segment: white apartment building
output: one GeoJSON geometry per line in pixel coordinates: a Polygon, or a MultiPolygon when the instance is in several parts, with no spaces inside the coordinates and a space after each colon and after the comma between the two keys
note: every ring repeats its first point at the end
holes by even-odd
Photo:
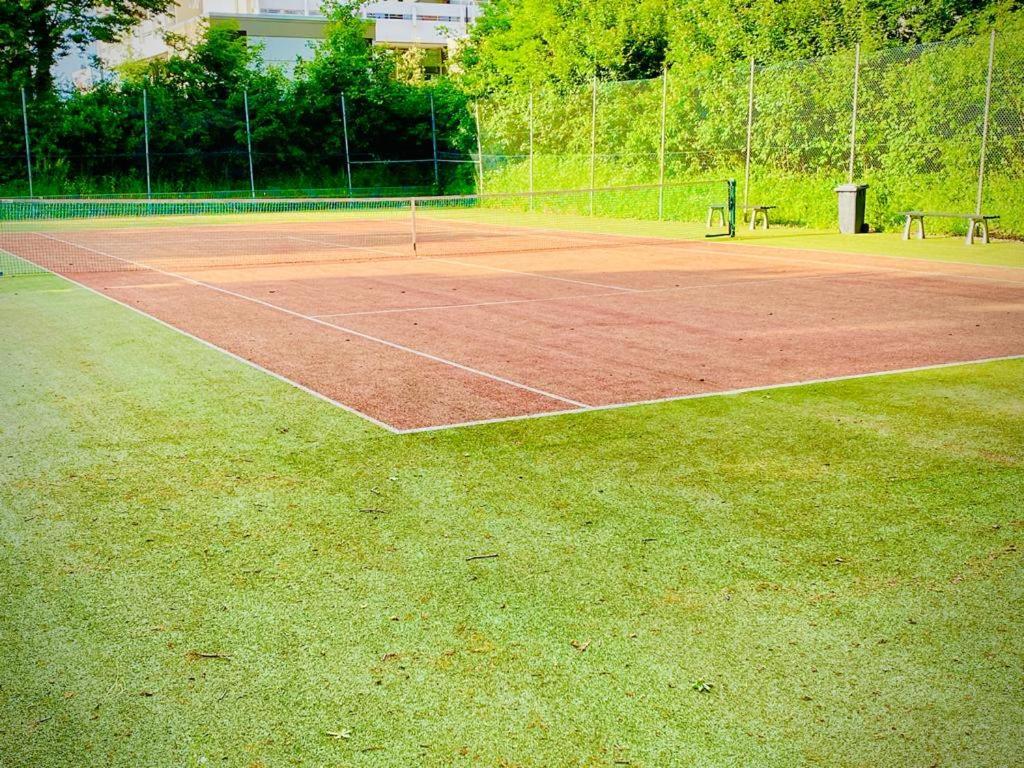
{"type": "MultiPolygon", "coordinates": [[[[163,38],[165,33],[170,32],[187,37],[197,35],[204,24],[227,24],[237,29],[253,44],[262,44],[266,62],[290,66],[298,59],[312,56],[312,42],[323,38],[326,19],[321,10],[321,0],[180,0],[169,13],[140,24],[131,36],[119,43],[99,46],[99,57],[108,66],[167,55],[169,49],[163,38]]],[[[372,43],[394,48],[425,48],[428,52],[426,63],[428,73],[439,72],[453,47],[467,34],[468,27],[482,12],[480,0],[370,0],[361,7],[360,14],[366,21],[366,36],[372,43]]]]}

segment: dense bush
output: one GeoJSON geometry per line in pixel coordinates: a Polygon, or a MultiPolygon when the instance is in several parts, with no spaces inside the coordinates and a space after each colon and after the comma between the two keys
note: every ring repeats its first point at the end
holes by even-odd
{"type": "MultiPolygon", "coordinates": [[[[758,67],[755,71],[749,190],[743,188],[750,68],[733,65],[697,71],[671,69],[666,84],[666,175],[668,179],[732,177],[740,180],[740,200],[778,205],[778,221],[831,228],[835,221],[834,185],[848,180],[854,53],[850,51],[808,61],[758,67]]],[[[861,62],[854,178],[870,184],[869,219],[876,227],[891,228],[899,222],[898,211],[910,208],[964,212],[974,210],[982,133],[989,37],[865,52],[861,62]]],[[[1024,237],[1024,27],[1004,28],[997,37],[984,200],[984,208],[1001,215],[1000,231],[1024,237]]],[[[597,85],[594,181],[596,185],[658,181],[662,86],[661,79],[597,85]]],[[[533,93],[534,150],[533,175],[535,189],[581,188],[591,183],[592,88],[562,88],[548,85],[533,93]]],[[[510,90],[482,105],[488,190],[520,189],[529,184],[529,95],[510,90]]]]}
{"type": "MultiPolygon", "coordinates": [[[[154,193],[249,191],[250,182],[244,105],[248,98],[255,180],[258,190],[309,194],[346,192],[348,186],[341,100],[345,96],[353,187],[363,194],[415,189],[431,192],[465,188],[472,178],[472,163],[448,163],[475,141],[463,94],[448,81],[409,82],[396,77],[394,54],[366,43],[361,23],[349,5],[336,8],[325,40],[319,45],[312,60],[299,63],[290,75],[262,66],[259,49],[248,45],[234,30],[220,26],[208,29],[197,45],[173,39],[176,50],[170,58],[131,66],[86,92],[29,94],[28,107],[36,194],[144,193],[147,189],[143,110],[144,92],[148,114],[150,171],[154,193]],[[440,162],[435,184],[431,128],[431,98],[436,116],[440,162]]],[[[0,184],[5,194],[27,194],[20,93],[9,87],[0,93],[0,184]]]]}

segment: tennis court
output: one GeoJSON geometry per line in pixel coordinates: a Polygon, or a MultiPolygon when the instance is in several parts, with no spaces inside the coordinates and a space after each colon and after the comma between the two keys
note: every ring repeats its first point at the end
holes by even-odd
{"type": "Polygon", "coordinates": [[[50,270],[321,396],[396,432],[602,408],[1024,354],[1024,282],[1017,269],[743,245],[727,238],[706,238],[701,218],[709,200],[724,199],[729,190],[717,181],[691,185],[500,196],[360,201],[38,201],[7,204],[0,234],[6,272],[50,270]]]}

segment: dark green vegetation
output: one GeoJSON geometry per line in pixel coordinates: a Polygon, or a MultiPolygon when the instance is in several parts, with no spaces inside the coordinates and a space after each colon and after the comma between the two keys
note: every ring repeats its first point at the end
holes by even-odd
{"type": "Polygon", "coordinates": [[[1008,18],[1021,8],[1020,0],[850,0],[638,0],[592,0],[586,3],[537,0],[491,0],[462,57],[468,80],[476,90],[491,92],[514,88],[523,90],[546,83],[558,85],[587,83],[595,74],[602,80],[642,79],[657,76],[665,64],[682,71],[697,71],[754,57],[763,64],[824,56],[848,48],[859,42],[870,48],[935,41],[978,34],[1008,18]]]}
{"type": "MultiPolygon", "coordinates": [[[[432,158],[431,103],[433,98],[440,157],[447,159],[471,142],[472,122],[461,93],[450,80],[422,81],[416,72],[402,74],[400,59],[393,52],[367,44],[362,23],[347,5],[335,9],[332,23],[313,60],[301,63],[290,74],[262,65],[259,47],[251,47],[232,28],[213,26],[196,45],[175,39],[176,53],[167,59],[131,66],[87,92],[61,95],[28,91],[36,195],[142,194],[146,192],[144,89],[148,103],[150,168],[154,193],[250,190],[244,98],[248,94],[256,183],[261,190],[286,194],[314,194],[324,187],[335,193],[348,187],[341,100],[345,96],[353,186],[363,194],[388,194],[393,187],[431,192],[471,188],[472,164],[440,163],[436,185],[433,162],[407,163],[432,158]],[[385,168],[358,162],[382,158],[397,161],[385,168]]],[[[20,93],[0,93],[0,184],[7,194],[27,194],[20,93]]]]}
{"type": "Polygon", "coordinates": [[[102,4],[91,0],[5,0],[0,6],[0,72],[5,86],[33,84],[35,92],[45,93],[53,87],[52,67],[60,56],[94,41],[112,42],[118,39],[142,20],[163,12],[172,4],[172,0],[103,0],[102,4]]]}
{"type": "Polygon", "coordinates": [[[603,766],[738,765],[1010,765],[1024,750],[1019,682],[1024,661],[1021,490],[1024,485],[1024,361],[1013,361],[397,438],[114,304],[48,275],[0,280],[0,316],[5,377],[0,393],[0,571],[4,608],[0,613],[0,763],[13,766],[377,765],[603,766]]]}
{"type": "MultiPolygon", "coordinates": [[[[140,194],[146,191],[141,90],[149,94],[151,171],[155,193],[240,194],[250,189],[242,92],[249,91],[256,187],[265,195],[339,194],[348,190],[340,100],[347,99],[354,192],[364,195],[471,191],[475,185],[476,129],[468,99],[484,102],[484,153],[493,189],[525,188],[525,118],[529,91],[536,95],[538,155],[534,178],[537,189],[589,186],[590,99],[586,89],[594,76],[601,82],[596,183],[657,180],[660,83],[650,79],[624,85],[619,80],[656,77],[666,65],[672,73],[666,143],[669,178],[743,177],[748,57],[759,64],[752,156],[754,196],[772,190],[781,220],[806,227],[833,223],[832,185],[846,178],[854,42],[862,42],[865,55],[856,178],[872,183],[876,225],[892,227],[896,211],[909,207],[973,209],[987,53],[985,31],[1000,29],[986,201],[1004,216],[1003,234],[1021,236],[1024,113],[1016,95],[1024,88],[1019,1],[971,2],[756,0],[554,3],[529,0],[493,0],[446,78],[427,81],[410,59],[367,44],[365,25],[344,2],[332,10],[334,24],[314,59],[287,75],[264,65],[231,28],[216,28],[196,45],[177,40],[178,53],[167,61],[126,68],[88,93],[58,93],[36,86],[28,89],[37,194],[140,194]],[[440,161],[435,179],[429,99],[434,98],[440,161]],[[891,47],[956,40],[938,48],[891,47]]],[[[0,194],[27,193],[19,86],[30,82],[32,71],[16,57],[0,69],[0,194]]],[[[18,27],[0,20],[0,34],[17,44],[18,27]]]]}
{"type": "MultiPolygon", "coordinates": [[[[736,178],[740,183],[740,201],[775,205],[774,220],[799,226],[835,227],[836,206],[833,188],[849,179],[855,72],[857,83],[857,116],[853,157],[853,180],[870,184],[867,220],[874,227],[892,230],[902,225],[902,210],[967,212],[975,210],[983,135],[987,136],[982,210],[1002,216],[997,230],[1004,236],[1024,237],[1024,36],[1024,17],[1008,17],[998,28],[993,53],[991,103],[985,135],[985,107],[990,38],[986,35],[920,46],[863,49],[858,65],[853,49],[811,60],[768,64],[726,63],[699,70],[673,65],[666,77],[626,82],[598,82],[597,86],[544,83],[528,93],[511,85],[482,102],[483,130],[489,189],[522,189],[529,183],[530,99],[533,105],[533,178],[536,189],[589,187],[593,145],[595,185],[648,182],[660,177],[662,108],[665,104],[665,172],[667,179],[736,178]],[[748,123],[750,140],[750,185],[744,189],[748,123]]],[[[964,232],[962,222],[935,220],[939,230],[964,232]]]]}

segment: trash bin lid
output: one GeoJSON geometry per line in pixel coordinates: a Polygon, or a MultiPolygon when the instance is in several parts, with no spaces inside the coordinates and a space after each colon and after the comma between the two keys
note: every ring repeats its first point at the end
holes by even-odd
{"type": "Polygon", "coordinates": [[[834,190],[836,192],[855,192],[867,189],[869,185],[865,184],[856,184],[850,183],[836,186],[834,190]]]}

